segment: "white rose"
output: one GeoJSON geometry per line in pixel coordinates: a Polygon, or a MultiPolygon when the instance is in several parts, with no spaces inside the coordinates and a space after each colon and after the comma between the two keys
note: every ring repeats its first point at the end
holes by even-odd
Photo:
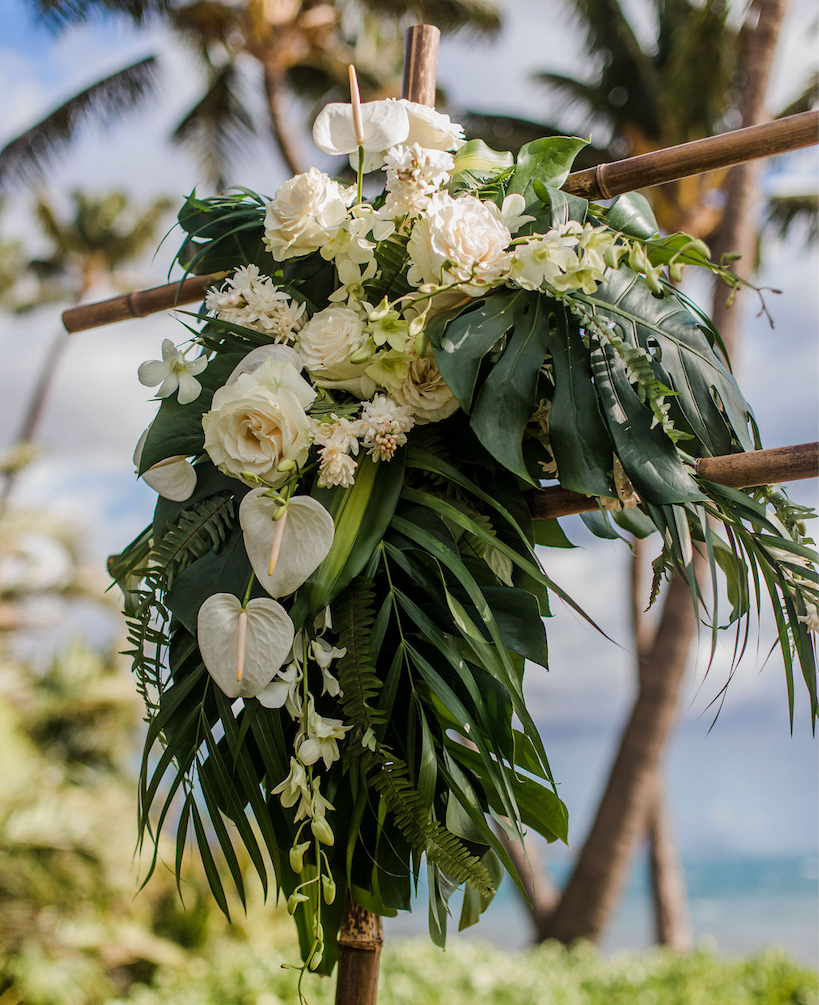
{"type": "Polygon", "coordinates": [[[351,364],[349,359],[367,340],[367,332],[363,321],[355,311],[348,307],[332,305],[314,314],[299,332],[297,351],[305,367],[317,381],[346,381],[361,375],[367,364],[351,364]]]}
{"type": "Polygon", "coordinates": [[[394,354],[396,363],[401,365],[379,367],[376,381],[387,389],[393,400],[408,411],[419,425],[443,420],[453,414],[459,407],[457,400],[443,378],[432,355],[419,357],[413,351],[405,354],[394,354]]]}
{"type": "Polygon", "coordinates": [[[407,248],[412,264],[408,276],[409,282],[415,285],[423,283],[445,284],[456,282],[464,284],[464,293],[480,294],[486,284],[498,278],[506,268],[505,252],[511,240],[511,233],[503,221],[498,207],[469,196],[453,199],[447,192],[439,192],[431,197],[428,210],[415,224],[407,248]]]}
{"type": "Polygon", "coordinates": [[[355,198],[355,190],[343,188],[328,176],[313,167],[306,173],[295,176],[282,185],[266,208],[264,242],[277,262],[308,254],[319,249],[346,220],[347,208],[355,198]]]}
{"type": "Polygon", "coordinates": [[[269,359],[250,373],[241,373],[234,382],[217,390],[214,395],[211,410],[204,415],[205,448],[214,464],[225,473],[249,484],[255,483],[243,473],[262,478],[272,485],[281,484],[289,475],[277,471],[280,462],[293,459],[300,465],[306,461],[311,441],[309,421],[306,412],[314,400],[316,392],[291,363],[269,359]]]}

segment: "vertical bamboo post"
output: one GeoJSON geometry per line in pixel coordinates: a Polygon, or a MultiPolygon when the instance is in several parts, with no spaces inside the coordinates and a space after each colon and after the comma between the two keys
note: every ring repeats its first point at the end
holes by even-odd
{"type": "MultiPolygon", "coordinates": [[[[376,1005],[380,954],[383,940],[381,916],[360,907],[348,892],[338,943],[338,968],[335,1005],[376,1005]]],[[[435,101],[437,59],[440,30],[432,25],[415,25],[407,30],[402,97],[417,103],[433,106],[435,101]]]]}

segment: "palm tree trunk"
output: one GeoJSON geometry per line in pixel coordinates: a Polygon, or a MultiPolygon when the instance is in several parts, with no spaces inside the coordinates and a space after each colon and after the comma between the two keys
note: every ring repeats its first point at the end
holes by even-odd
{"type": "Polygon", "coordinates": [[[264,83],[273,137],[277,147],[291,174],[296,176],[305,170],[296,145],[293,141],[291,134],[293,129],[292,123],[288,123],[284,115],[282,105],[283,97],[286,92],[283,69],[271,58],[264,60],[264,83]]]}
{"type": "MultiPolygon", "coordinates": [[[[767,120],[765,98],[777,41],[787,7],[787,0],[755,0],[748,14],[741,37],[740,65],[742,77],[741,126],[751,126],[767,120]]],[[[734,252],[742,256],[735,265],[735,272],[749,280],[756,270],[756,243],[757,237],[759,161],[750,161],[732,168],[728,180],[725,212],[714,245],[716,259],[725,253],[734,252]]],[[[715,291],[712,319],[729,351],[733,354],[738,341],[739,315],[735,306],[729,306],[725,289],[719,282],[715,291]]],[[[741,291],[737,299],[741,301],[748,291],[741,291]]]]}
{"type": "MultiPolygon", "coordinates": [[[[641,687],[625,729],[595,818],[568,883],[546,929],[547,936],[568,944],[578,938],[597,939],[616,904],[626,878],[631,853],[637,839],[645,832],[654,801],[656,773],[664,746],[673,724],[689,646],[696,624],[696,616],[687,583],[676,575],[668,588],[659,626],[649,653],[641,662],[641,687]]],[[[702,559],[696,558],[695,568],[702,567],[702,559]]]]}

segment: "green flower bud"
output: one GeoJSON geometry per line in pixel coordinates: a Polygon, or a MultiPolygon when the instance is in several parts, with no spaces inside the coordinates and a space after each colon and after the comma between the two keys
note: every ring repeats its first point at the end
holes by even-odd
{"type": "Polygon", "coordinates": [[[321,842],[330,846],[334,845],[334,836],[331,827],[323,816],[316,816],[311,822],[311,829],[316,838],[321,842]]]}
{"type": "Polygon", "coordinates": [[[323,955],[322,951],[317,951],[311,958],[308,964],[308,968],[311,972],[316,970],[322,961],[323,955]]]}
{"type": "Polygon", "coordinates": [[[288,898],[287,907],[288,913],[292,915],[295,911],[299,904],[310,899],[308,896],[300,892],[295,892],[288,898]]]}
{"type": "Polygon", "coordinates": [[[303,868],[305,851],[309,848],[311,842],[307,841],[293,846],[290,850],[289,854],[289,858],[291,869],[297,874],[301,872],[303,868]]]}
{"type": "Polygon", "coordinates": [[[322,878],[322,885],[323,897],[326,904],[329,905],[334,902],[336,895],[336,885],[332,877],[324,875],[322,878]]]}

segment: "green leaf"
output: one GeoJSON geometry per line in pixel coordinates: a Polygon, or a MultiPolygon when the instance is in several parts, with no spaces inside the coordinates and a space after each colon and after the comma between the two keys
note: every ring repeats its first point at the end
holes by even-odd
{"type": "Polygon", "coordinates": [[[481,443],[498,462],[532,485],[537,484],[528,471],[523,456],[522,445],[525,428],[536,408],[536,392],[539,373],[549,348],[549,329],[543,318],[541,297],[536,294],[527,294],[515,299],[512,309],[513,330],[508,337],[507,346],[481,388],[472,415],[471,426],[481,443]]]}
{"type": "Polygon", "coordinates": [[[600,412],[598,394],[593,383],[588,349],[583,344],[577,324],[561,305],[549,314],[553,333],[550,342],[555,386],[549,418],[549,436],[550,448],[556,461],[561,486],[585,495],[612,496],[613,492],[609,474],[613,463],[611,439],[600,412]]]}
{"type": "Polygon", "coordinates": [[[461,174],[468,173],[475,178],[482,178],[500,173],[514,164],[514,157],[510,151],[496,151],[491,148],[481,139],[475,138],[462,145],[458,150],[455,156],[455,164],[452,174],[455,179],[461,174]]]}
{"type": "Polygon", "coordinates": [[[219,471],[207,459],[194,465],[197,476],[196,486],[191,496],[181,502],[175,502],[159,496],[154,513],[152,532],[155,539],[162,538],[169,526],[175,523],[183,512],[190,509],[197,503],[219,493],[230,493],[243,496],[247,487],[219,471]]]}
{"type": "MultiPolygon", "coordinates": [[[[195,635],[199,609],[206,598],[216,593],[230,593],[239,598],[243,598],[252,570],[244,548],[243,538],[240,528],[236,527],[230,536],[218,550],[211,550],[185,568],[176,578],[166,598],[167,605],[188,630],[195,635]]],[[[257,585],[253,595],[267,596],[257,585]]]]}
{"type": "Polygon", "coordinates": [[[570,171],[575,158],[579,152],[590,141],[576,137],[553,136],[541,138],[523,146],[518,155],[516,169],[510,181],[507,193],[523,195],[527,203],[533,201],[534,195],[533,180],[538,180],[542,184],[558,189],[563,185],[570,171]]]}
{"type": "Polygon", "coordinates": [[[653,237],[659,233],[659,228],[650,204],[643,194],[636,192],[631,192],[617,197],[614,201],[601,215],[608,226],[629,236],[645,240],[653,237]]]}
{"type": "Polygon", "coordinates": [[[469,413],[481,364],[485,356],[507,332],[514,323],[513,304],[527,295],[514,291],[502,291],[484,300],[476,301],[474,308],[462,311],[446,325],[437,344],[433,342],[436,363],[445,381],[465,412],[469,413]]]}
{"type": "Polygon", "coordinates": [[[202,426],[202,415],[210,409],[214,392],[223,385],[233,370],[243,358],[243,354],[231,353],[218,356],[210,360],[204,372],[197,377],[202,387],[199,397],[189,404],[180,405],[175,394],[163,399],[156,417],[149,430],[143,449],[139,471],[140,475],[164,458],[178,455],[189,456],[199,453],[204,446],[204,432],[202,426]]]}
{"type": "Polygon", "coordinates": [[[540,546],[563,548],[575,548],[576,546],[570,542],[558,521],[556,518],[545,520],[536,520],[533,522],[535,537],[535,543],[540,546]]]}

